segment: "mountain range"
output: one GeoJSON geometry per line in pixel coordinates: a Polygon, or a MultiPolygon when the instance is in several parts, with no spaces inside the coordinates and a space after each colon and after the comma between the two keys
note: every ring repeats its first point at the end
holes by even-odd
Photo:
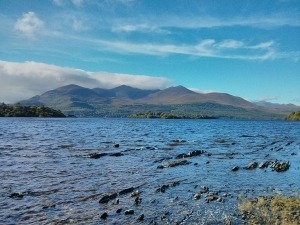
{"type": "Polygon", "coordinates": [[[182,86],[170,87],[163,90],[144,90],[124,85],[111,89],[97,88],[91,89],[72,84],[48,91],[42,94],[20,102],[22,105],[43,105],[63,111],[66,114],[70,114],[81,117],[88,117],[92,116],[105,117],[127,117],[133,113],[153,111],[154,112],[169,112],[183,115],[193,115],[198,114],[219,117],[239,118],[262,119],[278,119],[294,111],[300,110],[300,107],[292,104],[284,105],[261,102],[253,103],[239,97],[224,93],[209,93],[205,94],[192,91],[182,86]]]}

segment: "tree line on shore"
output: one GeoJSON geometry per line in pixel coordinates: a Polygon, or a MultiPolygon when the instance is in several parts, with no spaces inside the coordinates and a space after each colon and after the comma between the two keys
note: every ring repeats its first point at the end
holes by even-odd
{"type": "Polygon", "coordinates": [[[20,104],[8,105],[10,104],[1,103],[0,106],[0,117],[66,117],[60,110],[56,110],[48,107],[42,106],[24,106],[20,104]]]}

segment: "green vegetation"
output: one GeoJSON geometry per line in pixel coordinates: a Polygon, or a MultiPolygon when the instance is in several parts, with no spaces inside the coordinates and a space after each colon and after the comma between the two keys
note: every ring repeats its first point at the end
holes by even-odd
{"type": "Polygon", "coordinates": [[[65,117],[65,116],[61,111],[50,108],[43,106],[23,106],[19,104],[12,105],[8,105],[4,103],[0,104],[0,117],[65,117]]]}
{"type": "Polygon", "coordinates": [[[131,118],[151,118],[168,119],[215,119],[215,117],[204,115],[198,115],[200,114],[194,115],[181,115],[164,112],[148,112],[144,113],[136,113],[129,116],[131,118]]]}
{"type": "Polygon", "coordinates": [[[240,199],[239,209],[243,215],[248,224],[272,224],[291,225],[295,225],[300,224],[300,196],[285,197],[281,195],[277,195],[275,196],[266,196],[255,198],[244,198],[240,199]]]}
{"type": "Polygon", "coordinates": [[[294,112],[285,117],[285,120],[293,120],[300,121],[300,111],[296,111],[298,112],[294,112]]]}

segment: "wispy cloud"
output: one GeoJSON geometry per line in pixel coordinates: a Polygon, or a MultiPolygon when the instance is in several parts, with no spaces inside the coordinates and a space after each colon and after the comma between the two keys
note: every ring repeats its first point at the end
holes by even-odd
{"type": "Polygon", "coordinates": [[[89,41],[99,45],[103,49],[124,54],[140,54],[162,56],[166,56],[174,54],[179,54],[183,55],[203,57],[222,58],[232,59],[251,60],[266,60],[280,58],[286,58],[291,57],[287,54],[283,55],[278,52],[274,41],[263,42],[253,45],[248,44],[244,42],[236,40],[225,40],[218,42],[213,39],[205,39],[195,44],[171,44],[149,43],[139,43],[125,42],[109,40],[90,40],[89,41]]]}
{"type": "Polygon", "coordinates": [[[43,27],[44,23],[34,12],[27,12],[29,13],[24,13],[20,19],[19,18],[15,24],[15,28],[16,30],[21,32],[27,36],[30,37],[34,37],[37,32],[43,27]]]}
{"type": "Polygon", "coordinates": [[[0,76],[1,80],[0,87],[0,102],[4,102],[13,103],[33,96],[64,85],[72,84],[76,84],[91,88],[99,87],[106,88],[110,88],[125,84],[134,87],[146,89],[161,89],[166,87],[170,84],[170,80],[163,77],[154,77],[143,75],[135,75],[114,73],[102,72],[93,72],[66,67],[62,67],[36,62],[24,62],[20,63],[16,62],[0,61],[0,76]]]}

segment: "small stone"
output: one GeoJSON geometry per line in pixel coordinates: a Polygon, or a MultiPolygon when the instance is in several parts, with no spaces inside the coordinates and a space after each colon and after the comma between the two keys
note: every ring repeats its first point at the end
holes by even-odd
{"type": "Polygon", "coordinates": [[[108,216],[107,212],[104,212],[101,216],[100,218],[104,220],[106,220],[107,216],[108,216]]]}
{"type": "Polygon", "coordinates": [[[239,169],[239,167],[238,166],[234,166],[230,169],[233,171],[238,171],[239,169]]]}
{"type": "Polygon", "coordinates": [[[143,221],[144,219],[144,214],[142,214],[136,219],[139,221],[143,221]]]}
{"type": "Polygon", "coordinates": [[[132,209],[128,209],[130,210],[127,210],[123,213],[126,215],[133,215],[134,214],[134,210],[132,209]]]}
{"type": "Polygon", "coordinates": [[[122,209],[123,208],[118,208],[120,209],[117,209],[116,213],[121,213],[122,209]]]}
{"type": "Polygon", "coordinates": [[[135,197],[139,195],[140,195],[141,192],[138,190],[134,191],[131,195],[131,197],[135,197]]]}
{"type": "Polygon", "coordinates": [[[201,195],[202,194],[198,193],[196,194],[192,197],[196,200],[200,199],[201,195]]]}

